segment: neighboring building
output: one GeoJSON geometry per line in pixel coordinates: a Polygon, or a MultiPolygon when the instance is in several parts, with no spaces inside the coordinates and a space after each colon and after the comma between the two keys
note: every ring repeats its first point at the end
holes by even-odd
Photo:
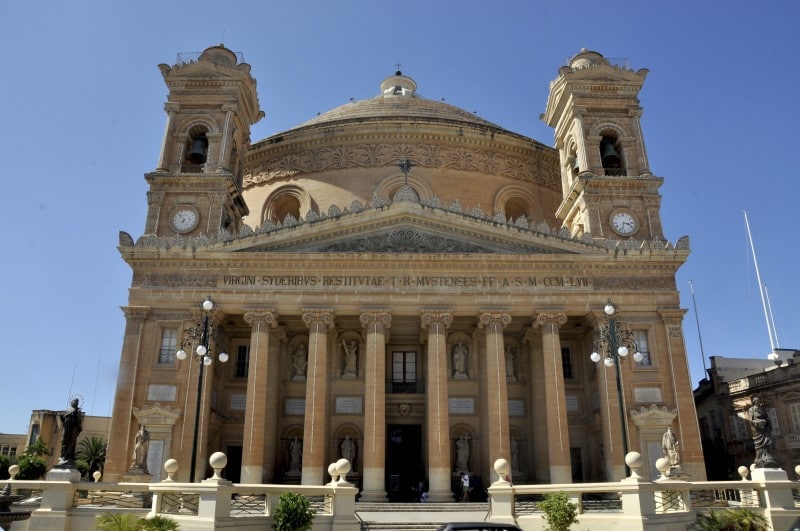
{"type": "MultiPolygon", "coordinates": [[[[40,437],[45,443],[49,450],[49,456],[47,460],[47,466],[48,470],[58,463],[61,453],[62,437],[63,433],[61,416],[65,411],[39,410],[32,410],[27,436],[23,435],[24,444],[23,451],[40,437]]],[[[111,423],[111,417],[105,417],[85,415],[83,419],[82,430],[78,438],[78,445],[82,440],[95,436],[107,442],[111,423]]]]}
{"type": "Polygon", "coordinates": [[[733,478],[739,479],[738,467],[752,465],[755,455],[748,413],[754,397],[760,396],[771,420],[774,449],[773,454],[784,470],[792,471],[800,461],[800,359],[800,350],[780,349],[775,352],[779,358],[774,361],[766,359],[711,357],[711,367],[708,371],[709,378],[704,378],[694,391],[708,478],[713,480],[733,478]]]}
{"type": "Polygon", "coordinates": [[[624,475],[622,432],[615,370],[590,362],[595,335],[607,322],[602,308],[610,298],[618,306],[617,324],[635,337],[643,361],[624,360],[621,370],[630,449],[641,451],[651,465],[661,454],[660,438],[669,424],[681,441],[683,468],[696,480],[705,476],[683,337],[676,272],[689,256],[688,237],[668,243],[661,227],[659,190],[664,180],[650,173],[640,122],[639,91],[648,72],[611,63],[596,52],[583,51],[557,72],[542,119],[555,128],[556,150],[447,103],[422,98],[414,80],[398,71],[382,81],[377,96],[321,113],[298,127],[250,144],[250,126],[263,117],[249,65],[221,45],[160,68],[168,88],[166,131],[156,170],[146,174],[148,210],[142,237],[120,233],[120,254],[133,270],[106,470],[107,479],[121,478],[128,470],[138,424],[149,429],[151,460],[178,459],[180,480],[205,478],[207,457],[216,450],[228,454],[227,478],[237,481],[323,484],[329,463],[348,456],[363,500],[398,499],[421,479],[429,485],[429,501],[452,499],[451,486],[465,469],[483,486],[494,480],[493,462],[500,457],[510,460],[515,480],[537,482],[616,480],[624,475]],[[195,355],[181,362],[175,351],[184,346],[191,355],[203,330],[210,330],[211,363],[205,367],[195,355]],[[200,303],[211,295],[214,308],[204,315],[200,303]],[[231,357],[225,364],[215,357],[224,348],[231,357]]]}
{"type": "Polygon", "coordinates": [[[0,455],[6,455],[13,459],[24,451],[26,438],[24,434],[4,434],[0,433],[0,455]]]}

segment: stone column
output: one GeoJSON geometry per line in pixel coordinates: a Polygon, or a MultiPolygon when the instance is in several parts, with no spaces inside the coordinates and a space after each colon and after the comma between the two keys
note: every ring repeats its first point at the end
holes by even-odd
{"type": "Polygon", "coordinates": [[[129,443],[133,440],[135,431],[132,427],[132,412],[134,404],[134,394],[141,339],[142,325],[150,311],[150,307],[144,306],[130,306],[122,308],[126,318],[126,325],[116,389],[112,419],[114,423],[110,431],[105,471],[105,477],[112,481],[119,481],[127,468],[131,453],[129,443]]]}
{"type": "Polygon", "coordinates": [[[324,475],[327,469],[325,458],[327,436],[328,396],[328,328],[333,326],[333,309],[305,309],[302,315],[303,322],[309,327],[309,337],[304,426],[301,485],[324,485],[324,475]]]}
{"type": "Polygon", "coordinates": [[[446,501],[454,501],[450,481],[450,451],[448,393],[448,375],[446,331],[452,321],[452,315],[449,311],[432,309],[423,311],[421,320],[423,330],[427,330],[427,363],[426,394],[428,469],[428,479],[429,483],[428,502],[446,501]]]}
{"type": "Polygon", "coordinates": [[[266,395],[266,417],[264,421],[266,435],[264,453],[264,482],[268,483],[275,482],[275,471],[276,459],[280,440],[278,432],[278,420],[280,416],[280,410],[281,402],[279,398],[280,380],[280,363],[281,355],[288,339],[287,331],[281,327],[271,330],[269,348],[269,360],[267,369],[268,373],[266,395]]]}
{"type": "Polygon", "coordinates": [[[269,347],[270,329],[277,327],[277,315],[273,309],[247,310],[243,317],[251,326],[250,352],[248,370],[246,406],[243,439],[243,451],[240,483],[264,483],[264,452],[266,420],[267,396],[270,352],[269,347]]]}
{"type": "Polygon", "coordinates": [[[567,318],[565,314],[560,312],[542,312],[535,316],[535,326],[541,328],[546,408],[546,419],[550,476],[550,483],[572,483],[569,436],[560,339],[559,332],[560,326],[566,323],[567,318]]]}
{"type": "Polygon", "coordinates": [[[362,311],[360,318],[366,339],[364,434],[363,469],[363,482],[361,496],[361,501],[387,501],[385,487],[385,460],[386,442],[385,399],[386,381],[386,345],[388,330],[392,321],[389,309],[373,309],[362,311]]]}
{"type": "MultiPolygon", "coordinates": [[[[504,349],[503,329],[512,321],[510,315],[504,311],[491,309],[481,311],[479,318],[479,327],[485,331],[486,351],[486,400],[488,415],[488,425],[486,430],[488,441],[488,463],[490,464],[501,458],[510,460],[510,443],[507,384],[504,349]]],[[[492,473],[492,481],[497,480],[496,473],[492,473]]]]}

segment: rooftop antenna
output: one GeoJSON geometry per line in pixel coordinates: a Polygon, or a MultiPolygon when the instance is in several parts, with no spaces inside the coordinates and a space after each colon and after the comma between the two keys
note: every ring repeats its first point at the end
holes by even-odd
{"type": "Polygon", "coordinates": [[[700,328],[699,318],[697,310],[697,307],[693,285],[693,282],[690,278],[689,284],[693,303],[694,311],[698,334],[700,350],[703,363],[704,371],[704,379],[708,375],[707,371],[706,358],[705,356],[700,328]]]}
{"type": "Polygon", "coordinates": [[[768,306],[767,297],[765,293],[765,287],[762,282],[759,269],[755,250],[751,233],[748,215],[748,211],[744,209],[744,216],[748,238],[752,254],[764,312],[767,326],[771,349],[771,353],[767,357],[772,360],[779,358],[776,352],[776,340],[768,306]]]}

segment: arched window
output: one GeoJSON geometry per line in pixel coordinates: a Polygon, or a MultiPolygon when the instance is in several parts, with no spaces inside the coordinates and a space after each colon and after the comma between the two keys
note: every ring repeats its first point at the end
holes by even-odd
{"type": "Polygon", "coordinates": [[[209,144],[207,136],[208,131],[206,127],[198,124],[190,128],[185,142],[184,153],[184,171],[191,172],[198,172],[202,171],[201,166],[206,163],[208,155],[208,146],[209,144]]]}

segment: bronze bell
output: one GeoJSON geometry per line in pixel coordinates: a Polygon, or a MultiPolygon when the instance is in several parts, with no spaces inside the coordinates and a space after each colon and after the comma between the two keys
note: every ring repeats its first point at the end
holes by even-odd
{"type": "Polygon", "coordinates": [[[206,153],[207,147],[205,141],[201,139],[197,139],[193,141],[191,149],[187,155],[187,160],[194,164],[201,164],[205,163],[206,159],[206,153]]]}
{"type": "Polygon", "coordinates": [[[612,168],[619,167],[620,163],[620,159],[619,154],[612,143],[604,140],[601,144],[600,148],[602,164],[604,168],[612,168]]]}

